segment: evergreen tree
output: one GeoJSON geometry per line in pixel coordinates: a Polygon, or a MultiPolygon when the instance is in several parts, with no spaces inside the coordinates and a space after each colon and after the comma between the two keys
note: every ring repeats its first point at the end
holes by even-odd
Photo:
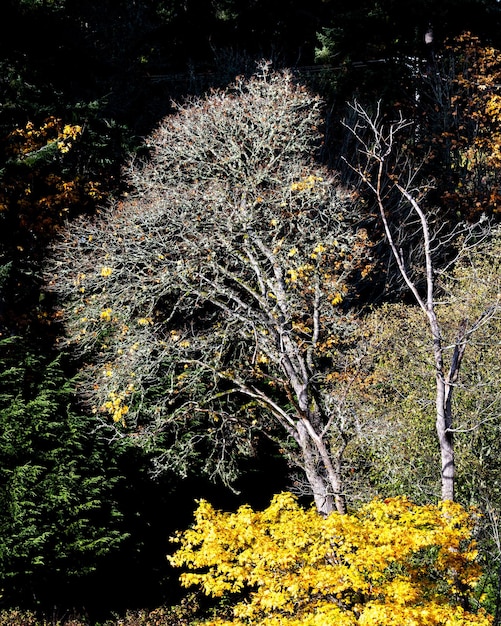
{"type": "Polygon", "coordinates": [[[5,603],[47,603],[61,597],[86,574],[95,569],[102,557],[115,551],[124,537],[116,504],[113,500],[113,488],[118,479],[107,448],[92,432],[91,418],[79,413],[71,406],[72,384],[65,375],[59,359],[51,360],[38,356],[19,339],[13,337],[0,340],[0,588],[5,603]]]}

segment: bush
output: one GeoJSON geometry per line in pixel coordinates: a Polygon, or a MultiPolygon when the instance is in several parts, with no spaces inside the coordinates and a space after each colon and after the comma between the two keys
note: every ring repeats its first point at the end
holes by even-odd
{"type": "Polygon", "coordinates": [[[208,596],[233,598],[233,617],[211,619],[204,622],[205,626],[286,626],[365,625],[488,626],[493,620],[482,610],[472,611],[471,594],[481,574],[472,537],[474,518],[458,504],[448,501],[436,505],[418,506],[403,497],[368,503],[354,514],[321,516],[312,508],[304,510],[289,492],[276,495],[266,511],[256,512],[246,505],[233,514],[218,512],[202,500],[195,514],[195,525],[175,538],[181,547],[170,559],[173,565],[186,567],[188,571],[180,575],[183,586],[198,585],[208,596]]]}

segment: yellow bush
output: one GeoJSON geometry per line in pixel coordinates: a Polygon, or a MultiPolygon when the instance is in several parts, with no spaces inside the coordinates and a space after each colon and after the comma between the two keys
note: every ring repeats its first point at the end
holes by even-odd
{"type": "Polygon", "coordinates": [[[234,593],[240,594],[233,607],[234,618],[230,621],[218,618],[205,622],[206,626],[244,625],[283,626],[367,625],[396,626],[488,626],[493,621],[482,609],[475,612],[468,608],[468,599],[480,575],[472,533],[472,516],[456,503],[444,502],[437,505],[418,506],[403,498],[374,501],[349,516],[333,513],[324,519],[312,508],[304,510],[290,493],[283,493],[274,497],[269,507],[261,513],[243,505],[236,513],[217,512],[205,500],[199,503],[193,527],[173,538],[181,546],[170,559],[172,565],[188,568],[180,577],[184,586],[199,585],[207,595],[218,597],[234,593]]]}

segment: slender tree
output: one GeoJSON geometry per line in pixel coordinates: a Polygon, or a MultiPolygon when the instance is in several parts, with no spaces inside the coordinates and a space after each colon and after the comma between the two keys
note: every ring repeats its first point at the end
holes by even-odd
{"type": "Polygon", "coordinates": [[[471,337],[478,328],[497,309],[497,300],[488,303],[474,319],[462,318],[458,323],[452,349],[444,342],[443,325],[437,312],[440,291],[437,287],[436,278],[441,267],[440,260],[444,261],[443,248],[455,239],[465,238],[465,246],[472,243],[467,226],[462,230],[449,228],[438,220],[432,210],[425,209],[426,185],[419,186],[412,165],[398,148],[397,134],[410,123],[401,118],[386,125],[378,111],[373,118],[358,102],[353,105],[359,119],[350,129],[359,142],[361,161],[353,167],[374,195],[385,235],[400,275],[415,301],[426,317],[430,340],[429,349],[432,355],[435,374],[435,422],[441,458],[441,491],[443,500],[453,500],[455,479],[453,407],[452,401],[466,348],[471,337]],[[403,208],[397,212],[394,203],[392,211],[392,193],[396,195],[403,208]]]}

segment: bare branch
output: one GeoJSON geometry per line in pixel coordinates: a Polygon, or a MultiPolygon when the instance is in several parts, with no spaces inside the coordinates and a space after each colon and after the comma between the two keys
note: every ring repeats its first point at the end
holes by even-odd
{"type": "Polygon", "coordinates": [[[137,440],[162,446],[157,468],[162,462],[183,472],[191,459],[205,458],[205,472],[234,475],[238,456],[252,450],[252,432],[259,430],[288,448],[293,439],[297,451],[289,456],[305,467],[318,509],[328,513],[335,504],[344,511],[340,457],[344,448],[335,449],[334,430],[343,431],[338,412],[330,410],[329,372],[334,366],[335,338],[350,334],[350,321],[341,308],[356,272],[364,268],[366,233],[358,230],[350,195],[313,157],[319,138],[321,101],[286,74],[267,72],[246,82],[239,81],[230,89],[180,106],[176,114],[166,118],[150,138],[151,161],[129,165],[128,179],[135,190],[114,205],[104,209],[94,221],[77,221],[55,246],[46,273],[51,286],[62,298],[69,344],[83,356],[82,382],[85,396],[96,415],[137,440]]]}

